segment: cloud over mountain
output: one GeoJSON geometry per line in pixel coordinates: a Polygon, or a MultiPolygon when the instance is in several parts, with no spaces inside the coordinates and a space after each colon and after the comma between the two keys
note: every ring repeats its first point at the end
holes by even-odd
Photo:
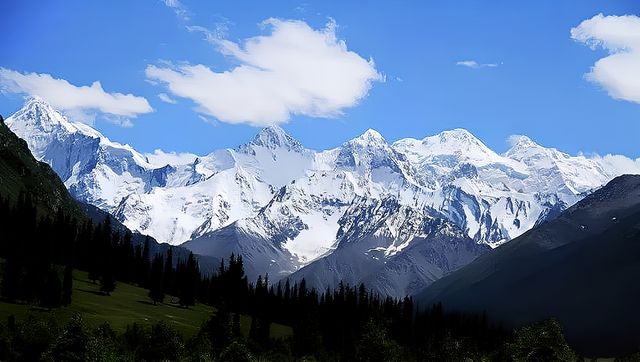
{"type": "Polygon", "coordinates": [[[323,118],[339,116],[346,108],[354,106],[365,97],[375,81],[383,81],[383,76],[376,70],[373,60],[367,60],[355,52],[348,50],[346,43],[336,37],[336,24],[331,20],[324,28],[316,30],[303,21],[273,19],[264,20],[262,26],[270,30],[269,34],[252,37],[238,43],[217,37],[212,33],[207,36],[207,40],[216,46],[221,53],[233,59],[238,65],[226,71],[217,71],[204,64],[177,64],[149,65],[146,70],[147,78],[165,84],[169,92],[175,96],[190,99],[197,104],[197,111],[202,114],[212,116],[223,122],[235,124],[240,123],[262,126],[287,122],[292,115],[300,115],[323,118]]]}
{"type": "Polygon", "coordinates": [[[154,111],[145,98],[129,94],[124,94],[116,92],[106,92],[99,81],[95,81],[89,86],[77,86],[64,79],[56,78],[49,74],[43,73],[23,73],[6,68],[0,67],[0,92],[7,93],[22,94],[43,99],[55,107],[64,111],[74,119],[88,123],[92,123],[96,113],[104,114],[110,122],[126,126],[132,125],[130,119],[142,114],[154,111]]]}

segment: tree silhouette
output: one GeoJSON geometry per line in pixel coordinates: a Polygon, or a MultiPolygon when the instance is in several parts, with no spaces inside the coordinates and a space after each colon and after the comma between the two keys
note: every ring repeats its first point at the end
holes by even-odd
{"type": "Polygon", "coordinates": [[[41,290],[41,305],[46,308],[51,309],[60,305],[62,286],[58,274],[55,269],[51,268],[47,274],[44,283],[43,287],[41,290]]]}
{"type": "Polygon", "coordinates": [[[164,268],[164,276],[163,274],[164,282],[164,288],[166,292],[171,293],[175,293],[174,282],[173,252],[173,248],[169,247],[166,254],[166,258],[164,268]]]}
{"type": "Polygon", "coordinates": [[[152,261],[151,268],[149,284],[150,287],[148,296],[153,300],[155,306],[158,302],[163,303],[165,296],[164,290],[163,265],[163,259],[161,255],[157,254],[152,261]]]}
{"type": "Polygon", "coordinates": [[[180,277],[180,285],[179,305],[187,307],[195,305],[196,296],[199,278],[200,278],[200,274],[198,266],[193,253],[190,253],[186,262],[186,263],[181,264],[180,277]]]}
{"type": "Polygon", "coordinates": [[[107,295],[108,297],[115,289],[116,285],[115,280],[113,276],[113,273],[109,272],[106,272],[102,277],[100,281],[101,283],[100,287],[100,291],[107,295]]]}
{"type": "Polygon", "coordinates": [[[62,286],[62,295],[61,304],[66,306],[71,304],[72,293],[73,283],[73,268],[70,263],[65,266],[64,272],[64,276],[62,286]]]}

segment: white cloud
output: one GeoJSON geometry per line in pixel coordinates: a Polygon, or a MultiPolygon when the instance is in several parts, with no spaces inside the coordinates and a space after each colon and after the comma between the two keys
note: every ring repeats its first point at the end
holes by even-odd
{"type": "Polygon", "coordinates": [[[127,126],[131,124],[130,120],[123,122],[127,118],[133,118],[141,114],[154,111],[145,98],[128,94],[105,92],[100,82],[96,81],[89,86],[76,86],[63,79],[55,78],[48,74],[28,73],[23,73],[0,67],[0,92],[5,93],[25,94],[43,99],[59,110],[65,111],[73,119],[88,123],[93,122],[97,113],[101,113],[114,119],[119,119],[118,123],[127,126]]]}
{"type": "Polygon", "coordinates": [[[190,14],[186,7],[178,0],[162,0],[163,3],[168,7],[172,9],[178,18],[183,20],[184,21],[189,21],[190,19],[190,14]]]}
{"type": "Polygon", "coordinates": [[[176,104],[177,102],[165,93],[161,93],[157,95],[159,99],[166,103],[172,104],[176,104]]]}
{"type": "Polygon", "coordinates": [[[456,62],[456,65],[462,66],[474,69],[484,68],[485,67],[489,67],[493,68],[494,67],[498,67],[498,63],[478,63],[477,61],[473,60],[462,60],[464,61],[460,61],[456,62]]]}
{"type": "Polygon", "coordinates": [[[640,158],[634,160],[625,156],[608,154],[604,156],[594,155],[596,156],[591,157],[597,160],[606,165],[608,169],[612,169],[618,174],[640,174],[640,158]]]}
{"type": "Polygon", "coordinates": [[[571,38],[585,44],[594,49],[601,47],[608,51],[609,55],[596,61],[589,72],[585,76],[588,80],[598,84],[604,88],[612,98],[631,102],[640,103],[640,17],[632,15],[618,16],[606,16],[600,14],[582,22],[576,27],[571,29],[571,38]]]}
{"type": "Polygon", "coordinates": [[[145,153],[144,155],[149,163],[155,167],[162,167],[168,165],[183,165],[193,163],[198,156],[194,154],[188,153],[166,152],[160,149],[156,149],[153,153],[145,153]]]}
{"type": "Polygon", "coordinates": [[[479,64],[476,61],[472,60],[463,60],[465,61],[460,61],[456,62],[456,65],[465,66],[465,67],[474,68],[479,68],[479,64]]]}
{"type": "Polygon", "coordinates": [[[341,115],[344,109],[354,106],[368,94],[373,82],[385,79],[378,73],[372,60],[365,59],[356,53],[348,50],[345,41],[336,38],[336,24],[332,20],[323,29],[315,30],[303,21],[268,19],[261,24],[270,30],[269,34],[249,38],[240,44],[218,37],[216,33],[200,27],[190,27],[190,31],[202,31],[208,40],[221,52],[240,64],[231,69],[218,72],[203,64],[149,65],[145,72],[150,80],[164,83],[172,95],[193,100],[197,105],[196,111],[228,123],[247,123],[257,126],[261,126],[286,122],[292,114],[326,118],[341,115]]]}

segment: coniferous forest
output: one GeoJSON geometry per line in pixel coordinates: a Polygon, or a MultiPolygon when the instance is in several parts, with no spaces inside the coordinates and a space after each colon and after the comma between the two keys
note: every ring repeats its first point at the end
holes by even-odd
{"type": "Polygon", "coordinates": [[[24,361],[37,360],[224,360],[299,360],[419,361],[500,360],[576,360],[576,356],[566,344],[560,326],[552,320],[511,332],[494,324],[483,315],[449,313],[440,305],[419,307],[408,297],[401,300],[384,298],[367,290],[365,285],[352,286],[342,284],[336,288],[321,291],[307,288],[304,279],[298,285],[283,281],[272,282],[267,274],[254,281],[248,280],[244,273],[242,258],[234,255],[221,262],[217,271],[209,276],[201,274],[193,253],[185,260],[173,260],[171,249],[165,254],[150,255],[148,241],[141,245],[133,245],[130,233],[113,232],[109,218],[98,224],[68,216],[62,210],[53,215],[40,215],[29,194],[22,192],[14,203],[6,198],[0,200],[0,227],[3,231],[0,254],[3,260],[1,294],[4,301],[29,304],[50,310],[73,303],[73,269],[82,270],[105,297],[117,292],[120,283],[133,284],[148,289],[149,309],[164,301],[166,296],[175,296],[184,309],[200,303],[212,306],[216,309],[195,336],[185,337],[164,322],[148,325],[132,324],[123,332],[115,332],[107,322],[97,328],[88,326],[79,314],[64,323],[30,317],[21,321],[12,316],[0,327],[0,359],[24,361]],[[292,327],[292,336],[276,339],[270,337],[270,326],[275,323],[292,327]],[[240,316],[250,316],[249,334],[242,334],[240,326],[240,316]]]}

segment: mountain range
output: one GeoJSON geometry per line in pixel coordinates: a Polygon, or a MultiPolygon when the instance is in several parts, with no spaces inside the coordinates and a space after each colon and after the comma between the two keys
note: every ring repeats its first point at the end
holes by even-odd
{"type": "Polygon", "coordinates": [[[244,256],[250,279],[266,272],[275,280],[285,277],[307,280],[311,287],[324,288],[339,281],[354,283],[365,282],[376,290],[394,296],[410,294],[557,215],[618,175],[640,172],[640,163],[620,156],[572,156],[555,149],[541,146],[525,136],[512,137],[512,148],[503,154],[495,153],[465,129],[455,129],[419,140],[408,138],[389,143],[376,130],[367,130],[364,134],[332,149],[321,151],[309,150],[279,127],[269,127],[260,131],[253,140],[234,149],[215,150],[207,155],[164,161],[108,139],[90,126],[70,120],[41,99],[30,99],[24,107],[6,120],[6,124],[25,141],[36,158],[49,164],[75,198],[109,212],[128,228],[153,237],[161,242],[184,246],[201,255],[225,259],[232,252],[244,256]]]}

